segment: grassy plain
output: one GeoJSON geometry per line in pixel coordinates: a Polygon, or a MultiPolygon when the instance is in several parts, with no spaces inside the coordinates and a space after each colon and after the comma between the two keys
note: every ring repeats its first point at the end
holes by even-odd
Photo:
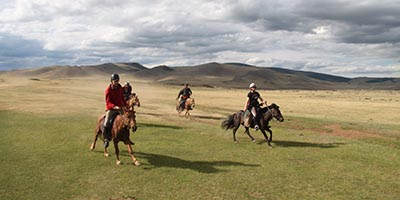
{"type": "MultiPolygon", "coordinates": [[[[272,122],[274,134],[272,149],[268,148],[259,132],[251,132],[258,142],[253,143],[239,130],[238,134],[239,143],[233,143],[231,132],[223,130],[218,126],[226,116],[242,108],[247,91],[233,89],[211,88],[193,88],[196,107],[190,120],[175,114],[175,98],[180,87],[154,84],[150,82],[131,80],[135,92],[139,94],[142,104],[137,110],[138,131],[131,136],[136,144],[133,149],[143,166],[136,167],[131,164],[125,147],[121,144],[123,166],[116,166],[113,154],[108,159],[102,156],[101,142],[93,153],[89,150],[97,117],[104,112],[103,94],[109,77],[93,77],[82,79],[34,80],[36,79],[0,77],[0,151],[2,155],[0,159],[0,199],[397,199],[400,195],[400,114],[400,91],[288,91],[260,90],[261,95],[271,103],[278,103],[285,118],[284,123],[272,122]]],[[[122,76],[123,81],[130,79],[122,76]]]]}

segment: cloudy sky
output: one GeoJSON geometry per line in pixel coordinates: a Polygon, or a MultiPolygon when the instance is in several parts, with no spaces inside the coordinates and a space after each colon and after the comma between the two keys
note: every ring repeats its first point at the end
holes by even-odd
{"type": "Polygon", "coordinates": [[[364,76],[377,77],[400,77],[400,0],[366,0],[362,1],[344,0],[223,0],[219,1],[197,0],[77,0],[70,1],[61,0],[0,0],[0,70],[57,65],[76,65],[99,64],[109,62],[138,62],[148,67],[153,67],[159,65],[178,66],[202,64],[209,62],[238,62],[267,67],[277,67],[318,72],[350,77],[364,76]]]}

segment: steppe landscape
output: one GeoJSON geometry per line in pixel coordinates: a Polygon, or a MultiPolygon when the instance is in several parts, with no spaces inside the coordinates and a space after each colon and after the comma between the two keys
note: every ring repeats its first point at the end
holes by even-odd
{"type": "Polygon", "coordinates": [[[51,76],[23,73],[11,75],[7,73],[0,73],[0,149],[1,154],[0,199],[397,199],[400,195],[400,114],[400,90],[333,89],[325,90],[279,89],[260,82],[259,93],[270,103],[278,103],[285,119],[281,124],[275,120],[271,123],[273,134],[272,148],[268,148],[261,133],[250,130],[257,142],[252,143],[240,128],[237,135],[239,142],[233,143],[231,130],[226,131],[220,128],[220,124],[229,115],[243,108],[247,92],[247,83],[237,87],[226,87],[222,84],[213,85],[205,81],[201,84],[195,83],[192,88],[196,104],[191,120],[178,115],[175,110],[177,94],[183,83],[192,79],[186,76],[181,83],[157,81],[139,76],[133,72],[121,71],[121,81],[131,81],[134,90],[139,96],[142,106],[136,109],[138,130],[130,136],[134,142],[134,152],[142,164],[139,168],[132,164],[124,145],[120,144],[123,165],[115,165],[114,147],[110,147],[111,157],[103,157],[101,141],[93,152],[89,150],[93,137],[97,117],[104,113],[104,91],[110,81],[107,73],[90,73],[83,76],[69,76],[52,72],[51,76]]]}

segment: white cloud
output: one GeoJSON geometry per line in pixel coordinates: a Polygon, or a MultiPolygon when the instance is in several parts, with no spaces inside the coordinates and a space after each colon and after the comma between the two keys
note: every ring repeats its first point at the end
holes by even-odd
{"type": "MultiPolygon", "coordinates": [[[[0,0],[2,4],[0,11],[0,42],[9,41],[6,45],[0,43],[0,48],[13,47],[12,56],[0,56],[0,68],[4,69],[61,64],[81,65],[108,62],[139,62],[148,66],[163,64],[172,65],[188,65],[209,62],[243,62],[259,66],[271,66],[313,71],[348,76],[355,76],[365,73],[372,76],[399,76],[398,62],[400,53],[400,23],[399,4],[392,1],[368,1],[361,4],[351,1],[321,1],[283,0],[279,1],[253,0],[222,0],[217,2],[208,0],[185,1],[181,0],[130,1],[120,0],[77,0],[72,2],[61,0],[0,0]],[[24,43],[34,45],[34,49],[29,49],[24,43]]],[[[0,51],[10,54],[10,50],[0,49],[0,51]]]]}

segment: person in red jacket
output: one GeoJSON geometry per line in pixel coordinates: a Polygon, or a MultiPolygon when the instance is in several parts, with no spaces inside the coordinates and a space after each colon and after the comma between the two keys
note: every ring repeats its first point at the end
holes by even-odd
{"type": "Polygon", "coordinates": [[[113,116],[117,113],[121,113],[122,112],[122,108],[126,106],[126,102],[124,101],[123,94],[123,89],[119,82],[120,79],[118,74],[112,74],[111,77],[111,83],[107,88],[105,92],[106,112],[104,124],[103,123],[104,128],[103,135],[105,148],[107,148],[111,139],[111,132],[112,124],[110,124],[110,120],[112,116],[113,116]]]}

